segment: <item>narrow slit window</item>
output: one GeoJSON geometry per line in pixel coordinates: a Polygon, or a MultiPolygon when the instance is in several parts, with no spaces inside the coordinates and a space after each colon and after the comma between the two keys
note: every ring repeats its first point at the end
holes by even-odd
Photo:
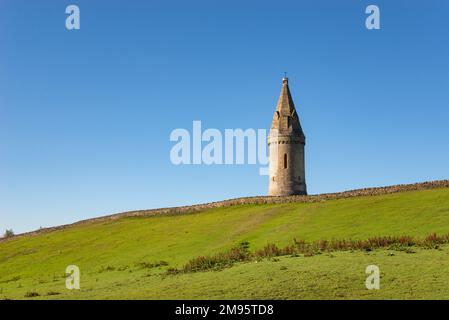
{"type": "Polygon", "coordinates": [[[284,154],[284,169],[286,169],[288,164],[287,161],[287,154],[284,154]]]}

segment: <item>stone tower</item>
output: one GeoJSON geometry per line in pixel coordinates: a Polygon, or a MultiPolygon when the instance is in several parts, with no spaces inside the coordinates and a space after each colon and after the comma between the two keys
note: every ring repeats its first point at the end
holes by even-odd
{"type": "Polygon", "coordinates": [[[300,121],[293,102],[289,88],[288,81],[288,77],[282,78],[282,88],[268,137],[269,155],[269,187],[268,196],[275,196],[300,195],[306,195],[307,193],[305,178],[305,136],[301,127],[300,121]]]}

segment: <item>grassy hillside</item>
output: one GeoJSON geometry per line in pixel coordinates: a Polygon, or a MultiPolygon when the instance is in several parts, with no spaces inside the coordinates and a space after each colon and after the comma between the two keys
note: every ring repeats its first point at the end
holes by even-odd
{"type": "Polygon", "coordinates": [[[419,191],[309,203],[246,205],[214,209],[191,214],[125,218],[87,223],[48,233],[22,237],[0,242],[0,298],[24,298],[27,292],[36,292],[40,295],[34,299],[83,298],[162,298],[336,298],[449,298],[449,290],[445,289],[449,280],[449,246],[429,250],[417,248],[409,253],[384,249],[367,252],[338,252],[309,257],[286,257],[258,262],[242,263],[222,271],[214,271],[168,276],[164,274],[167,267],[179,267],[193,257],[221,252],[243,241],[249,241],[251,251],[271,242],[281,246],[289,244],[293,238],[308,240],[342,238],[365,239],[371,236],[396,236],[405,235],[423,237],[431,233],[449,233],[449,188],[419,191]],[[377,264],[382,270],[381,290],[373,292],[364,288],[365,268],[368,264],[377,264]],[[65,290],[65,267],[73,263],[81,268],[81,291],[65,290]],[[151,268],[142,266],[141,262],[155,262],[165,260],[169,265],[151,268]],[[47,292],[60,293],[48,297],[47,292]]]}

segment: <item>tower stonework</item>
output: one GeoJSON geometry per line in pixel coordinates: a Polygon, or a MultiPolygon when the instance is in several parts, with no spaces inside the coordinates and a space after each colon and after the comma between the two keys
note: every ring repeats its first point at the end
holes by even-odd
{"type": "Polygon", "coordinates": [[[289,88],[288,82],[288,78],[284,77],[282,81],[282,88],[268,137],[269,157],[269,187],[268,196],[275,196],[300,195],[306,195],[307,191],[305,179],[305,136],[301,127],[300,121],[293,102],[289,88]]]}

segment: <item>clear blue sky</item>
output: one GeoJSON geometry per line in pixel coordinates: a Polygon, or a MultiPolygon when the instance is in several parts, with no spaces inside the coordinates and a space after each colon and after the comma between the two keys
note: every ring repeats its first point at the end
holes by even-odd
{"type": "Polygon", "coordinates": [[[0,231],[10,228],[22,232],[122,211],[191,204],[244,196],[262,195],[267,192],[267,177],[258,175],[259,165],[223,166],[173,166],[169,160],[170,132],[176,128],[191,128],[193,120],[201,120],[204,128],[269,128],[280,89],[283,72],[288,71],[291,90],[307,137],[306,158],[308,190],[313,194],[357,188],[449,178],[449,2],[445,0],[419,1],[263,1],[98,1],[88,0],[56,1],[0,0],[0,231]],[[81,30],[65,30],[65,7],[70,4],[79,5],[81,12],[81,30]],[[381,11],[381,30],[366,30],[365,9],[368,4],[377,4],[381,11]]]}

